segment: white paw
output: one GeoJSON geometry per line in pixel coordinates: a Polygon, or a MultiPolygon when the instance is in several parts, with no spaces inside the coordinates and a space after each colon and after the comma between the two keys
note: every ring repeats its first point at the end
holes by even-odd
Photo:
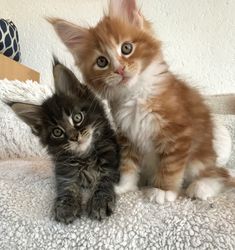
{"type": "Polygon", "coordinates": [[[215,196],[223,189],[223,185],[219,180],[207,178],[203,178],[203,179],[196,181],[190,184],[191,185],[187,188],[186,193],[190,198],[197,198],[203,200],[207,200],[207,199],[215,196]]]}
{"type": "Polygon", "coordinates": [[[114,186],[115,193],[118,195],[128,192],[135,191],[139,190],[137,189],[139,188],[135,185],[130,185],[127,183],[125,184],[121,185],[123,184],[121,184],[114,186]]]}
{"type": "Polygon", "coordinates": [[[176,192],[172,191],[166,191],[156,188],[150,190],[148,196],[150,201],[153,202],[157,202],[159,204],[164,204],[166,202],[172,202],[176,200],[178,195],[176,192]]]}
{"type": "Polygon", "coordinates": [[[125,173],[122,174],[120,180],[119,184],[114,187],[115,191],[115,193],[119,195],[127,192],[139,190],[138,189],[137,185],[139,177],[138,172],[134,171],[133,172],[125,173]]]}

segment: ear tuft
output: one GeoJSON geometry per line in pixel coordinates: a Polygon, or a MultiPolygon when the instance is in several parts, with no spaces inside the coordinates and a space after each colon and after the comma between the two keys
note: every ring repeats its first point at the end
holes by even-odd
{"type": "Polygon", "coordinates": [[[144,19],[139,10],[136,3],[136,0],[110,0],[109,5],[109,16],[112,18],[121,18],[126,22],[128,22],[141,28],[143,27],[144,19]]]}

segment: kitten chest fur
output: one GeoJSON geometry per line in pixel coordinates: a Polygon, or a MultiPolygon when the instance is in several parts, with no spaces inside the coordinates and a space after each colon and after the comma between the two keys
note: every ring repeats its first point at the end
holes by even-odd
{"type": "Polygon", "coordinates": [[[164,121],[160,115],[151,113],[151,110],[148,110],[145,105],[146,101],[145,99],[134,96],[133,97],[123,102],[119,105],[114,106],[118,109],[113,108],[112,112],[118,128],[132,143],[132,145],[136,145],[137,150],[142,154],[140,166],[145,171],[140,171],[141,176],[139,185],[146,185],[151,182],[151,176],[154,170],[158,165],[159,161],[159,157],[154,147],[154,143],[153,138],[155,138],[160,132],[162,124],[164,121]]]}
{"type": "Polygon", "coordinates": [[[144,99],[134,97],[128,100],[127,100],[121,104],[117,105],[118,110],[113,109],[113,115],[117,125],[118,129],[122,131],[122,132],[134,145],[138,145],[138,150],[144,153],[149,152],[153,150],[153,136],[155,137],[160,131],[161,123],[164,122],[161,116],[151,113],[151,110],[149,110],[145,107],[145,103],[146,103],[144,99]]]}
{"type": "Polygon", "coordinates": [[[157,102],[157,97],[166,89],[163,87],[166,75],[160,73],[166,71],[166,65],[154,62],[140,75],[133,91],[126,96],[121,94],[116,102],[111,102],[111,107],[112,113],[118,128],[132,143],[142,155],[142,159],[141,165],[145,170],[145,174],[151,173],[154,168],[158,165],[159,159],[158,155],[156,151],[155,142],[156,137],[161,133],[161,130],[167,122],[160,114],[153,112],[152,108],[148,104],[153,97],[157,102]]]}
{"type": "Polygon", "coordinates": [[[153,98],[157,100],[157,96],[164,92],[164,82],[167,74],[160,74],[167,70],[167,66],[164,64],[158,62],[160,61],[156,61],[151,64],[138,76],[138,80],[135,84],[134,88],[126,90],[128,95],[122,94],[115,101],[111,102],[111,110],[114,118],[116,122],[118,129],[135,145],[137,145],[138,150],[144,154],[152,152],[154,149],[154,140],[160,132],[162,128],[166,122],[163,117],[159,114],[153,111],[150,105],[148,105],[149,101],[153,98]]]}

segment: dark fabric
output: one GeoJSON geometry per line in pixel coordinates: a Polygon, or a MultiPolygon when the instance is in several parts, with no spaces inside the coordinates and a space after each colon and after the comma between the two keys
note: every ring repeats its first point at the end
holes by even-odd
{"type": "Polygon", "coordinates": [[[16,61],[21,61],[21,55],[20,48],[18,31],[16,27],[12,21],[3,19],[0,19],[0,53],[4,54],[6,56],[11,58],[16,61]]]}

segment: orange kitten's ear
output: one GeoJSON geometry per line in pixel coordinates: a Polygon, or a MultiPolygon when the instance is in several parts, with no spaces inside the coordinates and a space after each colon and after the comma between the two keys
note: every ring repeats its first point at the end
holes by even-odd
{"type": "Polygon", "coordinates": [[[85,45],[88,39],[89,35],[89,30],[85,28],[81,27],[69,22],[62,19],[54,18],[47,18],[47,22],[48,20],[53,26],[56,32],[65,45],[72,51],[76,50],[79,47],[81,47],[81,45],[85,45]]]}
{"type": "Polygon", "coordinates": [[[109,15],[112,19],[112,17],[118,18],[122,18],[126,21],[138,26],[142,29],[144,20],[142,15],[141,15],[136,3],[136,0],[110,0],[109,5],[109,15]]]}

